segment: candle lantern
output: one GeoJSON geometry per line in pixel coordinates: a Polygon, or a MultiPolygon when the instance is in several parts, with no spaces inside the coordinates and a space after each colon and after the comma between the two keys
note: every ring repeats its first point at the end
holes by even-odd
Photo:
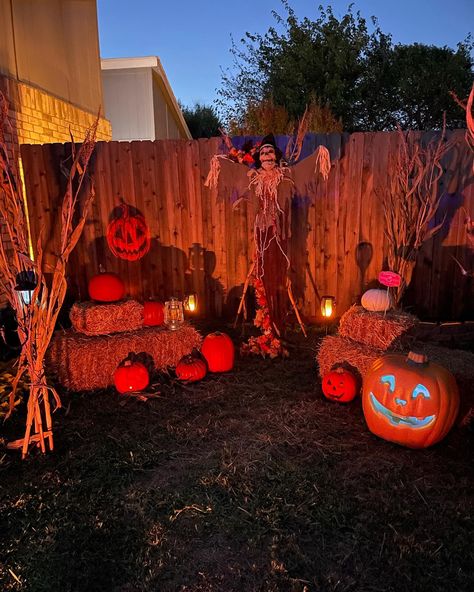
{"type": "Polygon", "coordinates": [[[177,330],[184,322],[184,318],[183,303],[175,297],[171,297],[170,300],[165,302],[164,318],[164,322],[168,329],[173,330],[177,330]]]}
{"type": "Polygon", "coordinates": [[[330,318],[334,315],[336,302],[335,301],[335,297],[326,295],[321,297],[321,313],[324,318],[330,318]]]}
{"type": "Polygon", "coordinates": [[[196,312],[198,307],[198,299],[197,294],[193,293],[186,295],[184,302],[184,309],[189,312],[196,312]]]}
{"type": "Polygon", "coordinates": [[[17,292],[17,296],[21,305],[26,306],[30,305],[32,299],[32,295],[37,285],[37,279],[36,274],[34,270],[26,270],[18,273],[16,277],[16,282],[15,291],[17,292]]]}

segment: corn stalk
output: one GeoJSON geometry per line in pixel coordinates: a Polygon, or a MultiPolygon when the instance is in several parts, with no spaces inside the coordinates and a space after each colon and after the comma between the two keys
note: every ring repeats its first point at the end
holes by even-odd
{"type": "Polygon", "coordinates": [[[388,190],[383,196],[385,223],[385,233],[389,241],[388,260],[389,268],[401,276],[402,281],[395,295],[396,304],[399,304],[404,293],[411,281],[417,255],[422,245],[439,231],[445,221],[433,226],[433,222],[442,196],[438,190],[438,183],[443,173],[441,160],[451,146],[451,142],[445,140],[445,125],[439,137],[425,145],[411,133],[398,130],[399,146],[388,190]]]}
{"type": "Polygon", "coordinates": [[[96,133],[99,117],[87,132],[84,141],[77,151],[71,135],[72,163],[68,169],[67,184],[61,207],[60,229],[60,244],[51,265],[44,265],[43,258],[42,232],[37,240],[35,261],[30,257],[28,246],[28,228],[21,184],[15,159],[9,157],[4,132],[8,127],[8,102],[0,92],[0,216],[6,232],[0,237],[0,285],[16,313],[21,350],[9,400],[9,416],[13,410],[16,390],[20,379],[26,374],[29,380],[29,394],[27,404],[27,416],[24,438],[10,443],[8,448],[21,448],[23,458],[27,455],[30,444],[34,443],[45,453],[47,444],[53,450],[53,436],[51,414],[51,400],[58,409],[61,403],[58,393],[47,381],[44,369],[44,360],[67,289],[66,266],[70,254],[79,240],[94,193],[93,182],[87,183],[86,197],[80,200],[87,178],[86,172],[95,144],[96,133]],[[17,279],[19,275],[26,272],[34,276],[36,284],[29,303],[22,302],[18,295],[17,279]],[[51,279],[46,280],[45,271],[51,279]]]}

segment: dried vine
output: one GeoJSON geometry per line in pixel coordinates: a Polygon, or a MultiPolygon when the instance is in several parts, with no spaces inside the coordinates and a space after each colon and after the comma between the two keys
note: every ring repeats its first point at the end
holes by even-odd
{"type": "Polygon", "coordinates": [[[439,137],[425,145],[411,132],[398,131],[399,137],[399,145],[392,177],[388,189],[383,195],[385,223],[385,233],[389,241],[388,262],[390,269],[401,276],[402,281],[396,292],[395,298],[397,305],[411,281],[417,255],[423,243],[431,238],[442,227],[444,220],[436,226],[432,224],[442,196],[438,190],[438,182],[443,174],[441,160],[451,146],[451,142],[447,141],[445,137],[444,125],[439,137]]]}
{"type": "Polygon", "coordinates": [[[25,433],[23,438],[9,444],[8,448],[21,448],[23,459],[28,452],[29,444],[36,443],[44,453],[47,445],[53,450],[53,438],[51,414],[51,396],[57,409],[61,405],[60,398],[54,388],[46,382],[44,360],[67,289],[67,283],[65,277],[67,261],[81,234],[89,208],[94,196],[93,182],[86,183],[88,166],[95,144],[96,133],[99,117],[87,132],[84,141],[76,152],[72,136],[72,164],[67,170],[68,177],[66,190],[62,202],[60,224],[60,244],[52,265],[45,266],[43,259],[43,250],[41,232],[36,247],[36,259],[30,257],[28,246],[28,229],[21,184],[15,159],[9,157],[4,131],[9,128],[7,99],[0,92],[0,215],[6,232],[0,238],[0,284],[16,314],[21,348],[17,369],[9,399],[9,416],[13,409],[16,389],[21,378],[26,374],[29,379],[29,392],[25,433]],[[24,276],[31,280],[31,302],[20,301],[18,289],[18,278],[24,276]],[[85,199],[80,200],[83,188],[87,184],[85,199]],[[45,271],[51,279],[46,280],[45,271]]]}

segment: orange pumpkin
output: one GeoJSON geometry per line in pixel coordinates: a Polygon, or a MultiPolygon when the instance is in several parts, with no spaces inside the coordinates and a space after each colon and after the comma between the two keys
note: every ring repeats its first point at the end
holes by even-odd
{"type": "Polygon", "coordinates": [[[88,289],[89,297],[93,300],[100,302],[115,302],[122,299],[125,294],[125,286],[122,280],[117,274],[109,272],[103,272],[94,276],[89,280],[88,289]]]}
{"type": "Polygon", "coordinates": [[[114,217],[109,224],[106,232],[108,246],[114,255],[119,258],[130,261],[135,261],[140,259],[149,251],[151,243],[150,231],[143,215],[137,211],[132,213],[130,206],[126,204],[121,204],[118,216],[114,217]]]}
{"type": "Polygon", "coordinates": [[[371,432],[384,439],[412,448],[424,448],[432,445],[444,438],[453,425],[459,409],[460,398],[458,388],[454,377],[446,368],[430,362],[424,355],[411,352],[406,356],[395,354],[390,354],[377,359],[363,381],[362,403],[365,419],[371,432]]]}
{"type": "Polygon", "coordinates": [[[229,336],[224,333],[217,332],[206,335],[201,348],[201,352],[207,362],[208,366],[210,372],[225,372],[229,371],[233,368],[235,352],[233,343],[229,336]]]}
{"type": "Polygon", "coordinates": [[[350,402],[357,396],[357,378],[350,372],[341,367],[339,367],[325,374],[322,381],[322,390],[325,397],[332,401],[343,402],[350,402]]]}
{"type": "Polygon", "coordinates": [[[114,371],[114,383],[117,390],[122,394],[129,392],[141,391],[147,387],[149,383],[149,374],[147,369],[141,362],[132,362],[131,360],[127,360],[114,371]]]}
{"type": "Polygon", "coordinates": [[[204,378],[207,372],[207,367],[205,361],[193,355],[187,355],[182,358],[177,365],[175,371],[179,380],[190,382],[195,382],[204,378]]]}
{"type": "Polygon", "coordinates": [[[143,326],[159,326],[163,325],[164,321],[164,306],[161,302],[151,301],[146,301],[143,306],[143,326]]]}

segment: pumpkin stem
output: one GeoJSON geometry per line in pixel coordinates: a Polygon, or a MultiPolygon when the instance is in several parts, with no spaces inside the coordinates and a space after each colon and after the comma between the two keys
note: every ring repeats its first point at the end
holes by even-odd
{"type": "Polygon", "coordinates": [[[407,356],[407,361],[417,364],[427,364],[428,362],[428,357],[424,354],[418,353],[411,351],[410,351],[407,356]]]}

